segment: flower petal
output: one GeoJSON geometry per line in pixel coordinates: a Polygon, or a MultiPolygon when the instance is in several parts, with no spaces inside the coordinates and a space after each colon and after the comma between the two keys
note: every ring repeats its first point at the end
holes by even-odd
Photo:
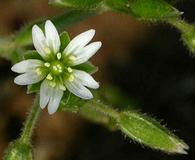
{"type": "Polygon", "coordinates": [[[59,106],[61,99],[63,95],[63,90],[62,90],[58,87],[56,85],[56,87],[52,89],[52,95],[49,102],[48,107],[48,113],[51,114],[55,113],[57,110],[59,106]]]}
{"type": "Polygon", "coordinates": [[[76,57],[75,61],[71,64],[74,66],[75,65],[81,64],[87,61],[101,48],[102,44],[102,43],[98,41],[99,42],[94,42],[88,45],[80,50],[75,57],[76,57]]]}
{"type": "Polygon", "coordinates": [[[90,29],[90,30],[84,32],[80,34],[71,40],[71,41],[65,49],[63,53],[66,53],[64,54],[68,55],[73,52],[77,50],[77,49],[81,49],[82,48],[89,43],[94,36],[95,35],[95,31],[94,29],[90,29]]]}
{"type": "Polygon", "coordinates": [[[41,85],[40,90],[40,106],[43,110],[45,108],[48,103],[50,98],[52,95],[52,88],[53,87],[49,86],[48,80],[44,80],[41,85]]]}
{"type": "Polygon", "coordinates": [[[34,46],[37,51],[43,58],[46,57],[45,48],[47,48],[46,41],[46,39],[42,30],[36,25],[34,25],[32,29],[32,38],[34,46]]]}
{"type": "Polygon", "coordinates": [[[22,74],[18,76],[14,79],[14,82],[19,85],[27,85],[36,83],[40,81],[44,78],[43,76],[39,75],[35,72],[28,72],[23,74],[22,74]]]}
{"type": "Polygon", "coordinates": [[[43,61],[34,59],[27,59],[29,60],[24,60],[18,63],[13,66],[12,66],[11,70],[14,72],[19,73],[29,72],[38,67],[42,66],[44,64],[43,61]]]}
{"type": "Polygon", "coordinates": [[[47,20],[45,24],[45,32],[47,44],[48,44],[49,48],[51,48],[54,53],[57,53],[59,50],[61,44],[60,41],[59,35],[57,30],[53,23],[49,20],[47,20]]]}
{"type": "Polygon", "coordinates": [[[78,81],[77,80],[76,78],[73,82],[66,82],[65,85],[68,89],[68,90],[77,96],[83,99],[92,99],[93,97],[92,93],[78,81]]]}
{"type": "Polygon", "coordinates": [[[74,75],[76,79],[82,83],[82,85],[86,86],[87,87],[95,89],[99,88],[99,84],[95,81],[91,75],[83,71],[77,70],[73,70],[74,75]]]}

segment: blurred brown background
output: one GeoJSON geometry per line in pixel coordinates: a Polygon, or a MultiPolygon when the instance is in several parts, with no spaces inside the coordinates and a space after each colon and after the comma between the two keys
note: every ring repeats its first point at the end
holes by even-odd
{"type": "MultiPolygon", "coordinates": [[[[99,67],[99,72],[95,75],[97,80],[102,84],[114,84],[121,88],[129,97],[137,101],[143,111],[151,114],[160,119],[164,119],[168,124],[169,128],[178,129],[176,133],[190,144],[191,149],[189,156],[170,156],[148,149],[144,149],[139,145],[131,143],[118,132],[110,132],[101,126],[93,124],[76,115],[68,113],[57,113],[50,117],[45,109],[42,113],[36,129],[34,138],[35,154],[35,160],[113,160],[125,160],[129,159],[136,160],[170,160],[174,159],[181,160],[195,158],[193,151],[195,144],[195,122],[194,118],[195,112],[194,106],[195,90],[195,60],[190,57],[188,52],[180,41],[179,33],[174,29],[162,24],[157,25],[145,24],[135,21],[132,17],[120,14],[110,12],[94,17],[92,17],[73,26],[67,30],[72,37],[82,32],[91,28],[97,29],[95,40],[100,40],[104,43],[100,52],[92,58],[92,62],[99,67]]],[[[26,87],[17,86],[13,82],[14,74],[10,72],[11,63],[2,58],[0,61],[0,120],[0,157],[2,157],[3,153],[9,142],[18,137],[27,112],[32,102],[33,95],[26,95],[26,87]]],[[[0,36],[6,36],[14,33],[21,27],[32,20],[41,17],[48,17],[63,12],[63,10],[53,8],[47,5],[47,0],[0,0],[0,36]]],[[[188,20],[194,21],[195,17],[195,3],[191,1],[179,3],[178,7],[185,11],[185,15],[188,20]]]]}

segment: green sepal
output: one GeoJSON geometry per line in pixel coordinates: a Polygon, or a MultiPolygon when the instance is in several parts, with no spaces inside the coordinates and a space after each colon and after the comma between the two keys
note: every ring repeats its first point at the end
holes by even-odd
{"type": "Polygon", "coordinates": [[[90,74],[93,74],[98,71],[98,67],[94,65],[88,61],[89,62],[86,62],[82,64],[75,66],[74,69],[82,70],[90,74]]]}
{"type": "Polygon", "coordinates": [[[72,112],[77,112],[82,105],[83,107],[83,103],[84,105],[87,101],[82,99],[77,96],[76,96],[67,90],[66,92],[65,90],[63,97],[61,101],[60,106],[58,110],[59,111],[65,111],[70,110],[72,112]]]}
{"type": "Polygon", "coordinates": [[[24,59],[36,59],[43,60],[43,58],[39,55],[37,51],[33,50],[31,50],[24,53],[24,59]]]}
{"type": "Polygon", "coordinates": [[[60,50],[62,53],[68,44],[69,44],[70,40],[69,34],[65,31],[61,33],[60,35],[61,47],[60,45],[60,50]]]}
{"type": "Polygon", "coordinates": [[[27,94],[36,93],[40,91],[40,87],[42,82],[42,81],[35,84],[28,85],[27,90],[27,94]]]}
{"type": "Polygon", "coordinates": [[[49,0],[49,4],[54,5],[60,7],[69,7],[73,8],[86,9],[96,9],[99,5],[100,7],[100,5],[103,0],[49,0]]]}

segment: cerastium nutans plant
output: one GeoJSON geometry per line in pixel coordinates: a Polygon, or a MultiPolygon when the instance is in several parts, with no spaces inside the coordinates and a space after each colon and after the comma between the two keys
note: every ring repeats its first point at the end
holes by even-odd
{"type": "Polygon", "coordinates": [[[90,16],[94,16],[110,10],[116,12],[122,13],[133,16],[135,19],[152,23],[167,23],[177,28],[181,33],[181,39],[188,49],[191,55],[195,55],[195,26],[186,22],[181,17],[184,13],[176,9],[172,4],[175,1],[155,0],[50,0],[49,4],[55,7],[65,8],[69,8],[73,9],[55,17],[51,17],[50,20],[38,20],[22,28],[19,32],[12,36],[0,39],[0,56],[10,60],[13,64],[12,71],[20,74],[15,78],[14,82],[19,85],[28,85],[27,93],[37,93],[36,97],[27,118],[20,136],[17,140],[11,142],[4,156],[4,160],[32,160],[33,156],[32,137],[33,131],[42,108],[43,109],[47,106],[49,114],[57,114],[56,112],[65,111],[79,114],[88,119],[94,122],[99,123],[113,130],[120,130],[124,135],[137,142],[147,146],[153,149],[159,150],[171,154],[187,154],[188,145],[155,120],[139,112],[131,110],[117,110],[109,105],[105,104],[100,95],[102,91],[98,89],[100,84],[93,79],[92,74],[97,71],[97,67],[92,64],[88,61],[102,46],[101,40],[97,42],[90,42],[95,34],[95,30],[90,28],[86,31],[71,39],[67,32],[62,32],[69,26],[90,16]],[[26,50],[27,46],[34,44],[34,50],[26,50]],[[97,89],[92,94],[90,89],[97,89]]]}

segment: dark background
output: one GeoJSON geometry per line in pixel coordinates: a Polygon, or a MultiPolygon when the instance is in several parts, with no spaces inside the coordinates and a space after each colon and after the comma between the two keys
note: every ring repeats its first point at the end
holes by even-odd
{"type": "MultiPolygon", "coordinates": [[[[154,151],[138,144],[132,143],[119,132],[111,132],[101,126],[91,123],[76,115],[68,113],[56,113],[52,117],[44,110],[41,115],[34,138],[35,154],[35,160],[122,160],[188,160],[195,160],[195,71],[195,60],[183,45],[178,31],[166,24],[150,24],[138,22],[131,17],[121,14],[112,13],[110,12],[86,20],[74,26],[68,30],[72,37],[83,31],[94,27],[97,31],[95,39],[103,41],[103,47],[99,53],[92,59],[93,63],[99,66],[100,70],[96,75],[96,79],[103,84],[112,84],[117,86],[132,99],[136,101],[142,111],[159,119],[163,119],[163,124],[165,124],[190,146],[189,155],[167,155],[158,151],[154,151]]],[[[9,142],[18,137],[25,117],[33,98],[33,95],[25,95],[26,87],[17,86],[12,82],[15,74],[10,71],[11,63],[4,59],[0,59],[0,157],[2,157],[3,153],[9,142]]],[[[32,20],[44,16],[52,16],[63,11],[52,8],[47,5],[47,0],[7,0],[0,0],[0,36],[4,36],[12,34],[22,26],[32,20]]],[[[195,2],[187,0],[177,4],[177,8],[184,12],[183,18],[190,22],[195,22],[195,2]]]]}

